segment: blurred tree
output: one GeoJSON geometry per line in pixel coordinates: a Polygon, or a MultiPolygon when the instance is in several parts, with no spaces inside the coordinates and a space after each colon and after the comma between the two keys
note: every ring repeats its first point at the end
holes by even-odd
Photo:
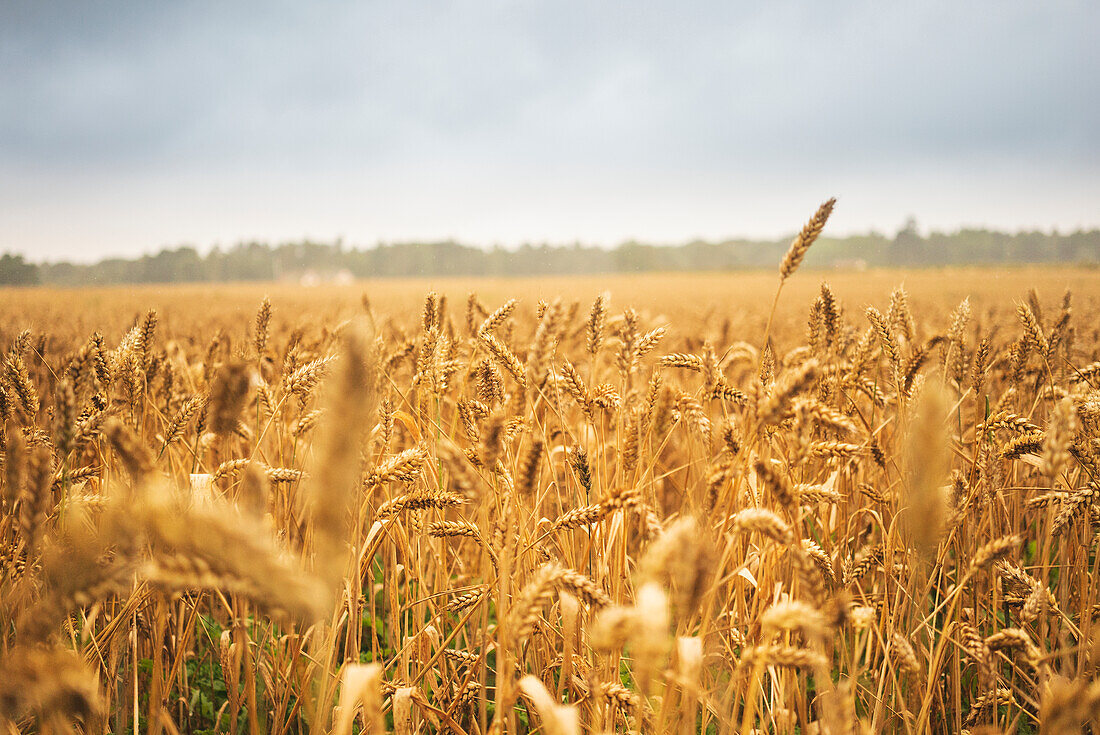
{"type": "Polygon", "coordinates": [[[39,283],[39,276],[38,269],[35,265],[25,262],[24,255],[4,253],[0,258],[0,284],[7,285],[33,285],[39,283]]]}
{"type": "MultiPolygon", "coordinates": [[[[246,241],[228,248],[215,247],[203,257],[193,246],[180,246],[132,260],[112,258],[91,265],[64,263],[29,264],[18,255],[5,255],[0,262],[0,284],[50,283],[62,285],[296,279],[309,272],[324,278],[346,271],[359,278],[374,277],[524,275],[661,271],[760,269],[773,269],[791,242],[788,237],[769,240],[693,241],[684,245],[657,245],[631,241],[610,249],[573,243],[565,246],[527,243],[517,248],[477,248],[452,241],[387,243],[364,249],[350,247],[339,240],[331,244],[307,241],[270,244],[246,241]]],[[[822,236],[808,254],[806,265],[817,268],[864,266],[924,267],[965,264],[1046,263],[1100,264],[1100,230],[1079,231],[1068,234],[1032,232],[1006,233],[983,229],[962,229],[953,233],[935,232],[922,236],[915,219],[909,218],[893,238],[876,233],[843,237],[822,236]]]]}

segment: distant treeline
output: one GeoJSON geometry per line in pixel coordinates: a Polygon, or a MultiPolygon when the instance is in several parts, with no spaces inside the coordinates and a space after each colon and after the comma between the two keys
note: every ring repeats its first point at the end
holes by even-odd
{"type": "MultiPolygon", "coordinates": [[[[273,245],[251,242],[202,254],[194,247],[182,246],[134,259],[110,258],[93,264],[29,263],[21,255],[0,255],[0,285],[93,285],[183,282],[256,281],[343,276],[359,278],[462,275],[495,276],[663,271],[733,270],[777,267],[790,241],[733,239],[721,242],[697,241],[679,245],[657,245],[628,242],[612,249],[589,246],[524,245],[516,249],[486,249],[450,242],[385,244],[369,248],[353,248],[340,243],[297,242],[273,245]]],[[[892,237],[877,234],[819,239],[806,258],[807,267],[923,267],[972,264],[1032,264],[1051,263],[1100,265],[1100,229],[1065,234],[1036,232],[1009,233],[972,229],[922,236],[912,222],[892,237]]]]}

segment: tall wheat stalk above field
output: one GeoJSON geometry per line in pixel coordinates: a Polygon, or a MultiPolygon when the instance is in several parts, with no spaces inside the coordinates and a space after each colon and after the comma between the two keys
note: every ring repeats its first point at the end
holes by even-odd
{"type": "Polygon", "coordinates": [[[810,247],[822,232],[835,205],[836,199],[830,198],[820,206],[811,219],[807,221],[796,237],[792,241],[779,267],[780,278],[768,317],[764,333],[763,344],[767,345],[771,335],[771,327],[775,312],[783,286],[788,278],[798,269],[810,247]]]}

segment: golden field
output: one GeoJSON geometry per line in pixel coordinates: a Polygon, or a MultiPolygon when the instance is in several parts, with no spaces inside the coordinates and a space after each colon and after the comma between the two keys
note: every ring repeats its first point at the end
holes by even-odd
{"type": "MultiPolygon", "coordinates": [[[[268,296],[276,306],[275,322],[336,322],[362,313],[362,298],[366,295],[378,314],[409,326],[420,312],[425,295],[432,291],[448,296],[459,320],[467,294],[475,292],[485,304],[499,304],[516,297],[522,307],[532,312],[539,300],[579,301],[586,310],[597,296],[606,291],[619,309],[631,307],[682,331],[720,328],[727,318],[745,332],[736,338],[760,340],[776,288],[776,274],[770,270],[745,272],[659,273],[519,278],[456,277],[452,278],[389,279],[307,288],[291,283],[234,283],[113,286],[87,289],[35,288],[0,290],[1,327],[8,341],[24,328],[51,326],[83,339],[96,330],[106,334],[127,329],[150,309],[158,310],[162,330],[177,323],[182,330],[224,329],[231,320],[253,320],[259,301],[268,296]]],[[[1034,289],[1053,306],[1068,288],[1074,295],[1079,327],[1100,307],[1100,269],[1022,266],[1014,268],[954,268],[917,270],[803,271],[785,284],[776,319],[790,329],[804,327],[807,313],[824,281],[849,310],[859,311],[874,303],[887,308],[892,290],[904,286],[913,309],[941,328],[951,309],[968,297],[975,318],[984,319],[988,312],[1008,313],[1034,289]]],[[[793,344],[802,338],[801,332],[790,339],[793,344]]],[[[236,333],[245,333],[243,321],[236,333]]]]}
{"type": "Polygon", "coordinates": [[[823,733],[1096,732],[1100,724],[1099,646],[1090,626],[1099,600],[1096,524],[1100,523],[1100,272],[1067,269],[796,273],[797,260],[778,273],[385,281],[313,289],[271,284],[0,291],[4,471],[0,536],[0,721],[6,732],[451,732],[455,733],[702,732],[823,733]]]}

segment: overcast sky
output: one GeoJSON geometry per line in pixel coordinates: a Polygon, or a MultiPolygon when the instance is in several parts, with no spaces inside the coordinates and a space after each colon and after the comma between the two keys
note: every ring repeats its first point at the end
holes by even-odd
{"type": "Polygon", "coordinates": [[[88,260],[190,242],[202,248],[246,239],[343,238],[350,243],[453,237],[470,243],[680,241],[695,237],[774,236],[791,232],[829,195],[839,197],[831,232],[894,231],[910,213],[926,227],[1100,227],[1100,4],[1094,0],[865,2],[686,0],[664,2],[577,0],[520,1],[262,2],[0,0],[0,248],[40,258],[88,260]]]}

